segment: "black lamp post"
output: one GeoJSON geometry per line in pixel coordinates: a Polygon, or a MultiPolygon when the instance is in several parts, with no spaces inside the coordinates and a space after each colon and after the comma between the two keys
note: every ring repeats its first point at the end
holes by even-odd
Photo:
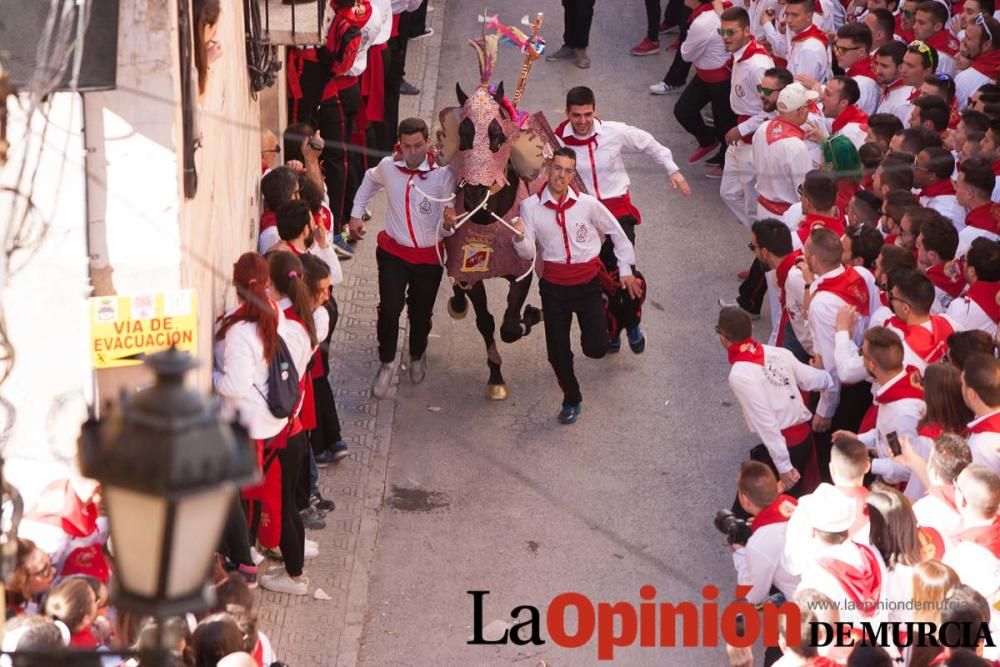
{"type": "Polygon", "coordinates": [[[122,398],[120,409],[102,420],[89,419],[84,425],[79,448],[80,472],[101,482],[103,499],[109,515],[114,561],[113,599],[118,607],[161,618],[204,609],[209,602],[207,580],[224,524],[238,487],[256,479],[256,459],[245,430],[220,419],[217,401],[184,386],[184,375],[198,364],[190,355],[175,348],[149,356],[145,362],[156,375],[155,385],[122,398]]]}

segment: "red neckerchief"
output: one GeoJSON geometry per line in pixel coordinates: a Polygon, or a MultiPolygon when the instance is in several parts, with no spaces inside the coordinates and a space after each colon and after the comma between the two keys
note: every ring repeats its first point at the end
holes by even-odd
{"type": "Polygon", "coordinates": [[[881,572],[876,558],[869,548],[854,542],[861,555],[862,564],[856,567],[833,558],[827,557],[817,559],[817,563],[837,580],[845,594],[854,602],[859,613],[866,618],[874,615],[877,609],[880,596],[881,580],[881,572]]]}
{"type": "Polygon", "coordinates": [[[745,47],[743,53],[736,62],[745,62],[755,55],[763,55],[770,56],[766,48],[763,47],[755,38],[751,36],[750,40],[745,47]]]}
{"type": "Polygon", "coordinates": [[[711,2],[706,2],[701,4],[694,10],[693,10],[688,19],[688,23],[692,24],[696,18],[708,11],[715,11],[711,2]]]}
{"type": "Polygon", "coordinates": [[[903,372],[903,376],[885,388],[873,399],[873,403],[881,406],[901,400],[910,399],[924,400],[924,393],[921,375],[918,369],[912,366],[907,366],[903,372]]]}
{"type": "Polygon", "coordinates": [[[953,511],[958,514],[957,505],[955,499],[955,490],[954,485],[933,485],[928,490],[927,494],[940,500],[948,506],[953,511]]]}
{"type": "Polygon", "coordinates": [[[920,324],[910,326],[906,324],[894,316],[887,321],[886,325],[895,327],[904,332],[904,340],[913,352],[930,365],[940,360],[948,349],[947,339],[954,331],[947,319],[938,315],[932,315],[930,320],[931,330],[920,324]]]}
{"type": "MultiPolygon", "coordinates": [[[[571,252],[568,235],[566,229],[566,211],[576,203],[576,199],[569,197],[568,192],[563,194],[559,202],[555,202],[550,199],[543,202],[544,206],[555,211],[556,215],[556,221],[562,231],[567,264],[571,262],[571,252]]],[[[541,201],[541,191],[538,196],[541,201]]]]}
{"type": "Polygon", "coordinates": [[[790,270],[794,267],[796,262],[802,255],[802,250],[797,250],[784,257],[776,268],[776,280],[779,291],[779,300],[783,310],[786,306],[786,299],[785,286],[790,270]]]}
{"type": "Polygon", "coordinates": [[[926,272],[927,276],[935,286],[943,291],[953,298],[957,298],[960,295],[966,284],[963,274],[962,266],[959,260],[953,260],[939,263],[929,268],[926,272]]]}
{"type": "Polygon", "coordinates": [[[852,77],[866,77],[876,81],[876,77],[874,71],[874,58],[870,55],[857,62],[846,71],[846,75],[852,77]]]}
{"type": "Polygon", "coordinates": [[[926,44],[932,47],[939,53],[943,53],[953,58],[958,53],[960,45],[959,41],[951,32],[946,29],[942,29],[932,35],[929,39],[925,40],[926,44]]]}
{"type": "Polygon", "coordinates": [[[974,302],[995,322],[1000,321],[1000,282],[991,282],[978,280],[970,286],[966,294],[969,299],[974,302]]]}
{"type": "MultiPolygon", "coordinates": [[[[953,97],[949,106],[949,116],[948,129],[955,130],[961,119],[961,116],[958,109],[957,100],[953,97]]],[[[958,163],[956,163],[956,168],[958,168],[958,163]]]]}
{"type": "Polygon", "coordinates": [[[992,169],[995,176],[1000,176],[1000,158],[992,163],[992,169]]]}
{"type": "Polygon", "coordinates": [[[932,440],[935,440],[944,433],[943,427],[939,424],[935,423],[930,423],[918,428],[917,432],[918,436],[926,437],[932,440]]]}
{"type": "Polygon", "coordinates": [[[945,195],[956,195],[953,182],[949,179],[945,178],[930,184],[922,189],[917,196],[922,197],[933,197],[945,195]]]}
{"type": "Polygon", "coordinates": [[[428,170],[423,170],[418,167],[417,169],[412,169],[406,166],[405,163],[401,165],[395,162],[393,163],[396,168],[402,172],[410,176],[418,176],[422,179],[426,179],[427,175],[436,168],[433,155],[434,154],[428,153],[426,159],[428,163],[428,170]]]}
{"type": "Polygon", "coordinates": [[[973,59],[971,63],[971,67],[991,79],[996,79],[1000,72],[1000,50],[994,50],[973,59]]]}
{"type": "Polygon", "coordinates": [[[585,138],[579,138],[571,130],[569,134],[564,136],[564,133],[569,122],[568,120],[565,120],[558,125],[555,131],[556,136],[565,144],[569,146],[585,146],[591,144],[596,144],[597,137],[596,126],[594,132],[589,136],[585,138]]]}
{"type": "Polygon", "coordinates": [[[860,185],[860,189],[870,192],[874,193],[874,173],[863,176],[862,181],[860,185]]]}
{"type": "Polygon", "coordinates": [[[912,30],[907,30],[902,27],[902,17],[901,13],[895,15],[895,34],[902,38],[903,42],[907,44],[911,43],[916,38],[912,30]]]}
{"type": "Polygon", "coordinates": [[[917,100],[921,95],[921,90],[915,87],[907,99],[911,104],[917,100]]]}
{"type": "Polygon", "coordinates": [[[263,662],[263,643],[258,639],[252,656],[257,666],[258,667],[264,667],[263,662]]]}
{"type": "Polygon", "coordinates": [[[360,0],[355,5],[347,7],[340,8],[335,11],[335,15],[359,28],[363,27],[371,17],[373,9],[369,0],[360,0]],[[355,10],[359,4],[364,8],[359,14],[355,10]]]}
{"type": "Polygon", "coordinates": [[[990,202],[970,210],[967,215],[965,221],[966,225],[996,234],[1000,234],[1000,205],[990,202]]]}
{"type": "Polygon", "coordinates": [[[849,123],[857,123],[862,126],[862,129],[867,129],[868,114],[867,114],[855,104],[851,104],[833,120],[832,127],[833,133],[837,133],[849,123]]]}
{"type": "Polygon", "coordinates": [[[890,91],[901,88],[906,84],[901,78],[892,82],[888,85],[882,87],[883,93],[883,99],[888,95],[890,91]]]}
{"type": "Polygon", "coordinates": [[[804,244],[812,230],[820,227],[828,229],[836,233],[838,237],[842,237],[845,232],[844,218],[841,216],[834,217],[815,214],[807,214],[800,222],[796,231],[800,239],[804,244]]]}
{"type": "Polygon", "coordinates": [[[783,139],[792,138],[804,139],[805,134],[802,128],[786,121],[779,117],[776,117],[769,122],[766,132],[766,137],[768,145],[772,144],[783,139]]]}
{"type": "MultiPolygon", "coordinates": [[[[816,39],[822,43],[825,47],[829,48],[829,41],[827,36],[814,22],[805,30],[793,36],[791,40],[792,43],[802,42],[807,39],[812,38],[816,39]]],[[[818,7],[820,3],[816,3],[818,7]]]]}
{"type": "Polygon", "coordinates": [[[276,216],[274,211],[268,210],[261,214],[260,225],[260,232],[272,227],[276,227],[276,216]]]}
{"type": "Polygon", "coordinates": [[[70,642],[70,647],[85,649],[94,649],[98,647],[99,643],[93,633],[89,625],[71,635],[70,642]]]}
{"type": "Polygon", "coordinates": [[[855,307],[862,316],[870,316],[871,312],[870,296],[867,285],[863,277],[852,267],[846,267],[844,272],[833,278],[824,278],[817,288],[817,292],[829,292],[839,297],[849,305],[855,307]]]}
{"type": "Polygon", "coordinates": [[[1000,433],[1000,410],[999,410],[979,421],[972,426],[967,426],[967,430],[968,434],[991,433],[1000,433]]]}
{"type": "Polygon", "coordinates": [[[764,358],[764,349],[762,345],[757,342],[752,338],[749,338],[733,344],[728,347],[728,359],[730,364],[734,364],[738,362],[747,362],[763,366],[764,358]]]}
{"type": "Polygon", "coordinates": [[[788,522],[797,505],[797,500],[793,497],[782,494],[777,497],[775,501],[759,512],[753,519],[751,523],[751,534],[763,527],[771,524],[788,522]]]}
{"type": "Polygon", "coordinates": [[[1000,559],[1000,520],[994,520],[991,524],[984,526],[980,526],[963,530],[957,533],[954,537],[956,542],[969,541],[979,545],[990,551],[996,558],[1000,559]]]}

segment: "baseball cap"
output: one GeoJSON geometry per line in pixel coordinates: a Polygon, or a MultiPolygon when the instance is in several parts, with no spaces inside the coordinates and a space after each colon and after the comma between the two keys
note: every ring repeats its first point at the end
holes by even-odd
{"type": "Polygon", "coordinates": [[[786,113],[798,110],[812,100],[818,99],[819,95],[817,92],[806,89],[801,83],[794,82],[782,89],[778,96],[777,105],[777,109],[781,112],[786,113]]]}
{"type": "Polygon", "coordinates": [[[832,533],[837,533],[849,530],[856,518],[856,505],[854,500],[850,498],[830,484],[824,483],[819,485],[813,493],[801,499],[800,505],[805,512],[806,519],[811,527],[817,530],[832,533]]]}

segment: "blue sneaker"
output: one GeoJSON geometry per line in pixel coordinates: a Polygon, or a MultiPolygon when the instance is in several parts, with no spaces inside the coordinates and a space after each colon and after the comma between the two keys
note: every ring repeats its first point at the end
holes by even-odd
{"type": "Polygon", "coordinates": [[[349,456],[348,445],[344,440],[339,440],[334,443],[332,450],[332,457],[334,462],[339,461],[349,456]]]}
{"type": "Polygon", "coordinates": [[[575,404],[563,403],[562,408],[557,416],[559,423],[567,425],[575,423],[582,411],[582,405],[579,403],[575,404]]]}
{"type": "Polygon", "coordinates": [[[354,255],[354,249],[346,239],[343,234],[336,234],[333,239],[334,249],[338,257],[342,261],[352,258],[354,255]]]}
{"type": "Polygon", "coordinates": [[[616,353],[620,351],[621,347],[621,337],[619,333],[609,338],[609,342],[608,353],[616,353]]]}
{"type": "Polygon", "coordinates": [[[636,327],[628,330],[627,335],[629,346],[632,352],[636,354],[641,354],[644,350],[646,341],[644,336],[639,327],[637,325],[636,327]]]}

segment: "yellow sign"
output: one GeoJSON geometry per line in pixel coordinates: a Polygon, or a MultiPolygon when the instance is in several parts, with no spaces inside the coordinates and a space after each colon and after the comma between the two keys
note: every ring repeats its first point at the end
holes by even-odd
{"type": "Polygon", "coordinates": [[[187,290],[132,296],[103,296],[90,298],[90,347],[93,366],[98,369],[134,365],[142,362],[134,356],[162,350],[174,345],[193,354],[197,352],[197,315],[195,290],[187,290]]]}

